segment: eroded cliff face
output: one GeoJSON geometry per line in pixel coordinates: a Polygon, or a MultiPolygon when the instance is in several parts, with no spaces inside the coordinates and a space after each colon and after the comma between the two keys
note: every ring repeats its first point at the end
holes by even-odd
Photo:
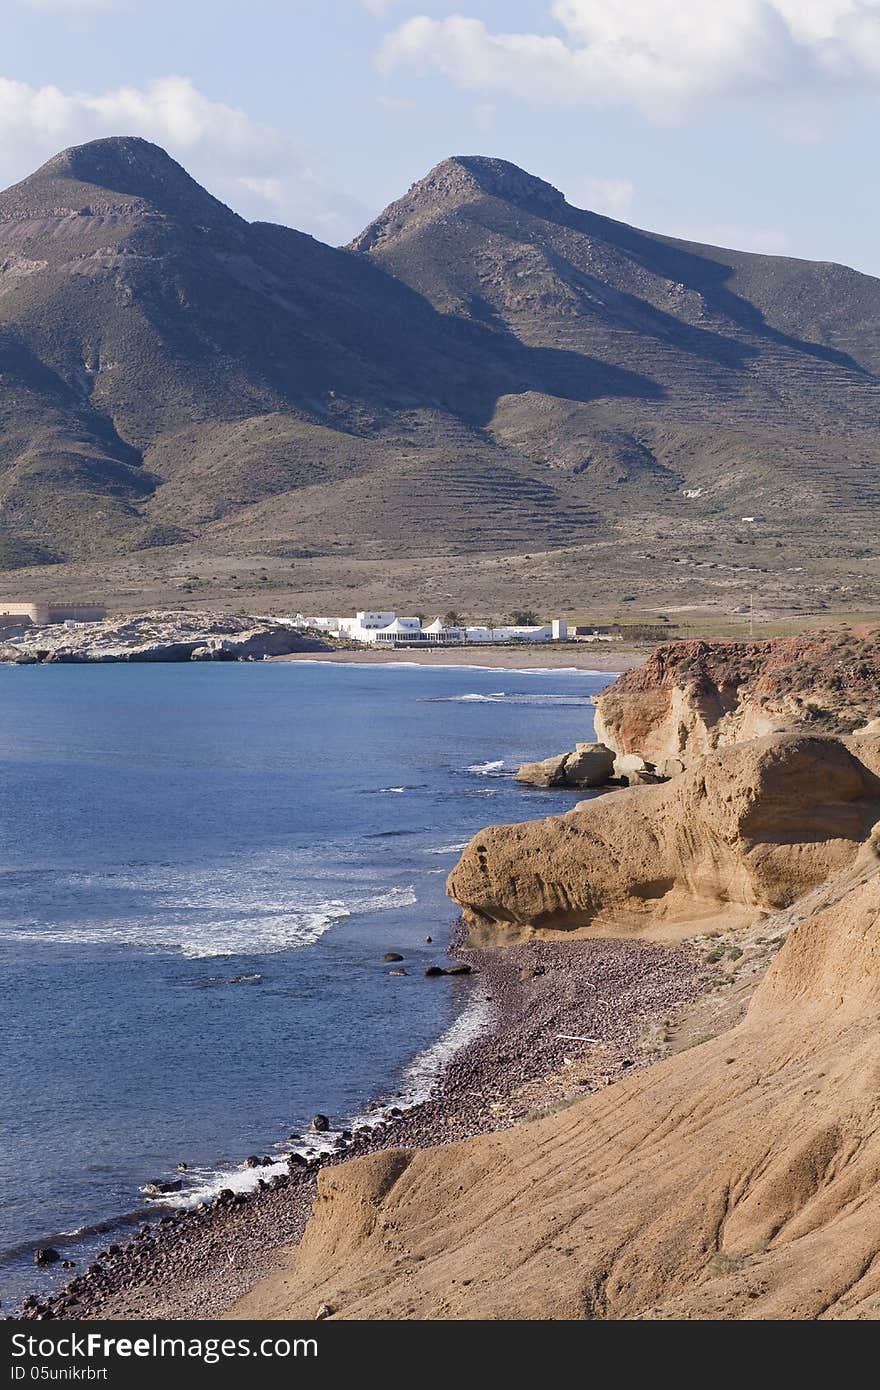
{"type": "MultiPolygon", "coordinates": [[[[739,1026],[546,1118],[509,1130],[423,1151],[387,1151],[324,1170],[306,1238],[285,1269],[240,1303],[233,1316],[312,1317],[323,1302],[343,1319],[875,1319],[880,1317],[880,885],[876,843],[870,838],[787,939],[739,1026]]],[[[658,799],[647,787],[635,793],[646,805],[658,799]]]]}
{"type": "Polygon", "coordinates": [[[880,734],[840,739],[820,735],[779,734],[708,753],[674,780],[657,786],[635,787],[580,803],[568,813],[539,821],[487,828],[471,840],[448,879],[448,893],[461,905],[472,941],[486,944],[563,931],[586,935],[635,933],[654,939],[674,939],[693,933],[704,920],[735,925],[791,903],[852,863],[880,816],[880,734]]]}
{"type": "Polygon", "coordinates": [[[659,647],[644,665],[625,673],[596,699],[596,737],[619,754],[636,753],[657,764],[670,757],[689,762],[716,748],[781,731],[802,728],[848,733],[880,715],[880,638],[876,629],[855,632],[817,634],[798,638],[743,642],[679,642],[659,647]]]}

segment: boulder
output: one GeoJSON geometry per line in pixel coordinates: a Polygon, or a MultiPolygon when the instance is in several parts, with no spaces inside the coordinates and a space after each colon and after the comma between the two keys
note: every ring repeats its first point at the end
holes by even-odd
{"type": "Polygon", "coordinates": [[[619,754],[614,759],[614,776],[630,778],[633,773],[650,772],[655,771],[654,764],[648,763],[641,755],[633,753],[619,754]]]}
{"type": "Polygon", "coordinates": [[[330,1129],[330,1122],[328,1117],[324,1114],[318,1113],[312,1119],[310,1127],[313,1132],[324,1132],[330,1129]]]}
{"type": "Polygon", "coordinates": [[[601,743],[577,743],[575,752],[569,755],[565,760],[563,780],[564,784],[579,787],[594,787],[604,785],[613,774],[615,760],[613,751],[601,743]]]}
{"type": "Polygon", "coordinates": [[[56,1263],[60,1258],[59,1252],[55,1249],[51,1247],[40,1247],[35,1250],[34,1255],[34,1261],[39,1266],[47,1266],[56,1263]]]}
{"type": "Polygon", "coordinates": [[[571,754],[561,754],[538,762],[526,763],[520,766],[515,776],[515,780],[524,784],[544,789],[564,784],[566,763],[571,754]]]}
{"type": "Polygon", "coordinates": [[[157,1179],[145,1184],[143,1191],[148,1196],[155,1197],[180,1191],[182,1188],[182,1180],[161,1180],[157,1179]]]}
{"type": "Polygon", "coordinates": [[[516,780],[521,783],[544,789],[554,787],[591,787],[603,785],[609,780],[614,768],[614,753],[601,743],[578,743],[575,751],[550,757],[539,762],[523,764],[516,773],[516,780]]]}
{"type": "Polygon", "coordinates": [[[657,773],[646,770],[635,770],[625,775],[629,786],[654,785],[668,780],[657,773]]]}

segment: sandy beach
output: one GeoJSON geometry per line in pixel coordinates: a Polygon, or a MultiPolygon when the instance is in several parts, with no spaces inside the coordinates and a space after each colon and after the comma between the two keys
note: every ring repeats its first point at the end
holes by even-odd
{"type": "Polygon", "coordinates": [[[533,942],[487,950],[459,949],[455,954],[473,970],[467,977],[424,979],[424,989],[461,989],[464,1010],[484,1012],[485,1026],[453,1056],[430,1098],[404,1113],[394,1109],[396,1096],[381,1098],[384,1107],[340,1144],[339,1151],[303,1166],[301,1159],[252,1194],[229,1194],[191,1211],[166,1211],[123,1242],[117,1236],[97,1260],[52,1297],[27,1299],[22,1316],[31,1319],[179,1319],[227,1316],[260,1317],[260,1284],[285,1268],[309,1218],[319,1167],[380,1149],[429,1146],[455,1141],[550,1113],[657,1060],[657,1027],[674,1018],[702,994],[712,973],[693,950],[602,939],[565,942],[533,942]]]}
{"type": "Polygon", "coordinates": [[[397,664],[414,664],[432,666],[455,666],[490,669],[537,670],[564,669],[616,674],[643,664],[648,654],[648,648],[643,650],[603,643],[599,644],[542,645],[506,647],[447,647],[424,650],[410,649],[378,650],[367,647],[322,653],[295,653],[270,659],[281,662],[311,661],[374,665],[397,664]]]}

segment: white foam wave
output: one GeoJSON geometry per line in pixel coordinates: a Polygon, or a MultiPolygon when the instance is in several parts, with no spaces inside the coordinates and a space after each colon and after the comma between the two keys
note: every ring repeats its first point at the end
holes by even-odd
{"type": "MultiPolygon", "coordinates": [[[[344,1124],[347,1129],[382,1122],[392,1108],[402,1111],[413,1109],[432,1097],[453,1057],[490,1025],[495,1015],[494,1005],[483,996],[472,997],[462,1012],[435,1042],[417,1054],[404,1072],[400,1089],[392,1101],[369,1107],[351,1116],[344,1124]]],[[[270,1147],[279,1155],[277,1161],[255,1168],[248,1168],[242,1164],[233,1168],[191,1168],[186,1176],[186,1189],[151,1199],[150,1205],[158,1207],[189,1208],[213,1199],[225,1188],[237,1193],[254,1191],[260,1182],[288,1172],[287,1155],[292,1152],[307,1153],[313,1156],[337,1151],[335,1141],[341,1130],[332,1130],[319,1134],[308,1134],[306,1141],[276,1144],[270,1147]]]]}
{"type": "Polygon", "coordinates": [[[494,776],[503,775],[505,768],[504,758],[477,763],[467,766],[464,770],[470,773],[485,776],[494,776]]]}
{"type": "Polygon", "coordinates": [[[536,694],[499,692],[487,694],[470,692],[457,695],[431,697],[430,703],[479,703],[558,707],[589,707],[593,703],[590,695],[558,694],[536,694]]]}
{"type": "Polygon", "coordinates": [[[432,848],[429,852],[436,855],[442,855],[462,852],[466,847],[469,842],[466,841],[461,843],[448,845],[432,848]]]}
{"type": "MultiPolygon", "coordinates": [[[[489,1026],[495,1016],[493,1004],[483,996],[472,996],[465,1008],[438,1040],[418,1054],[404,1071],[400,1092],[393,1101],[393,1106],[401,1110],[411,1109],[431,1098],[438,1086],[451,1059],[489,1026]]],[[[375,1122],[383,1117],[390,1105],[382,1105],[353,1118],[352,1124],[375,1122]]]]}
{"type": "Polygon", "coordinates": [[[183,900],[166,913],[119,922],[101,922],[60,926],[0,927],[0,940],[70,945],[115,945],[175,952],[187,958],[223,957],[271,953],[301,948],[315,943],[334,923],[361,914],[392,910],[414,905],[417,901],[413,885],[394,887],[372,895],[304,903],[282,892],[271,902],[257,897],[208,903],[183,900]]]}

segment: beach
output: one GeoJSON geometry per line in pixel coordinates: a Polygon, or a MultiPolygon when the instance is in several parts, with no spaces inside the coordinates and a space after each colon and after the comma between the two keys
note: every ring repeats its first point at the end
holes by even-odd
{"type": "Polygon", "coordinates": [[[525,671],[558,670],[573,670],[613,675],[643,664],[649,649],[640,650],[613,643],[589,644],[573,643],[566,645],[522,644],[507,646],[445,646],[428,649],[402,648],[390,650],[364,646],[323,653],[303,652],[268,659],[277,662],[317,662],[378,665],[400,664],[481,669],[505,669],[525,671]]]}
{"type": "Polygon", "coordinates": [[[615,940],[535,941],[480,951],[457,945],[453,956],[472,970],[466,979],[425,978],[423,989],[465,988],[464,1020],[475,1017],[481,1024],[451,1057],[428,1099],[404,1111],[401,1096],[383,1097],[339,1149],[302,1166],[300,1159],[252,1193],[223,1194],[191,1211],[168,1211],[140,1226],[127,1241],[116,1239],[89,1268],[77,1270],[67,1287],[46,1300],[32,1299],[22,1311],[25,1318],[168,1320],[224,1316],[260,1317],[261,1284],[284,1271],[309,1218],[319,1168],[378,1150],[441,1145],[544,1116],[655,1062],[660,1054],[658,1034],[703,994],[715,973],[694,950],[615,940]]]}

